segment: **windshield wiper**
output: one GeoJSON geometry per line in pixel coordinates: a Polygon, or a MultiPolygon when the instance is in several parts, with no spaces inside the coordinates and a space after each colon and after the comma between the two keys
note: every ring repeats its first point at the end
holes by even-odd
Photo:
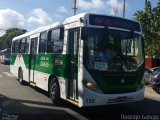
{"type": "Polygon", "coordinates": [[[126,55],[125,53],[126,57],[128,52],[129,54],[131,51],[132,44],[135,44],[131,42],[133,42],[133,33],[135,32],[131,31],[128,35],[127,39],[126,40],[126,51],[125,49],[126,55]]]}

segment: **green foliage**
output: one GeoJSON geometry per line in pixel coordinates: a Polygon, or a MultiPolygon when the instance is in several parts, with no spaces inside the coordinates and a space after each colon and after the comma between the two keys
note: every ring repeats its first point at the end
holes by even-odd
{"type": "Polygon", "coordinates": [[[0,37],[0,50],[7,48],[10,48],[12,39],[17,36],[23,34],[23,31],[21,29],[17,28],[9,28],[11,29],[7,29],[5,34],[4,35],[0,37]]]}
{"type": "Polygon", "coordinates": [[[155,57],[156,58],[160,58],[160,0],[159,0],[157,4],[157,6],[152,9],[152,7],[150,1],[148,1],[143,11],[137,11],[134,15],[134,19],[139,22],[141,23],[142,28],[144,36],[145,44],[145,55],[151,58],[155,57]]]}

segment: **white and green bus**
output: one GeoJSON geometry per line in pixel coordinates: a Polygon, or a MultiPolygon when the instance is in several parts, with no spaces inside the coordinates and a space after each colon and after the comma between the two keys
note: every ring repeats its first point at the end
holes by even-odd
{"type": "Polygon", "coordinates": [[[11,63],[10,62],[10,52],[11,52],[10,48],[7,48],[0,51],[0,63],[7,64],[11,63]]]}
{"type": "Polygon", "coordinates": [[[113,16],[100,15],[98,14],[83,13],[68,18],[61,22],[42,27],[38,29],[13,38],[12,45],[10,72],[19,79],[20,84],[27,82],[48,92],[53,103],[55,103],[62,99],[66,100],[79,107],[103,105],[123,103],[130,102],[139,101],[144,99],[144,84],[143,80],[144,68],[144,57],[142,33],[140,24],[134,21],[113,16]]]}

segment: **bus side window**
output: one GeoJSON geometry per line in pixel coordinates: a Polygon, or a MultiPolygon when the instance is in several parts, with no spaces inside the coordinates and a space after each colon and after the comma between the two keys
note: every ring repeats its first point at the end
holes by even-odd
{"type": "Polygon", "coordinates": [[[16,40],[18,41],[15,41],[15,53],[18,53],[19,51],[19,46],[20,48],[19,44],[20,46],[20,40],[16,40]]]}
{"type": "Polygon", "coordinates": [[[40,34],[39,48],[39,53],[45,53],[46,52],[46,48],[47,38],[47,31],[43,32],[40,34]]]}
{"type": "Polygon", "coordinates": [[[64,32],[64,29],[62,28],[60,29],[58,29],[52,30],[51,38],[53,42],[53,52],[57,53],[58,52],[62,52],[63,48],[64,32]]]}
{"type": "Polygon", "coordinates": [[[25,53],[28,53],[29,51],[29,40],[31,39],[27,38],[26,41],[25,53]]]}
{"type": "Polygon", "coordinates": [[[47,53],[53,53],[53,39],[51,39],[51,37],[52,31],[49,31],[48,34],[47,49],[47,53]]]}
{"type": "Polygon", "coordinates": [[[22,38],[24,39],[21,39],[21,44],[20,51],[21,53],[25,53],[26,43],[26,38],[22,38]]]}
{"type": "Polygon", "coordinates": [[[15,53],[15,41],[13,41],[12,44],[12,53],[15,53]]]}

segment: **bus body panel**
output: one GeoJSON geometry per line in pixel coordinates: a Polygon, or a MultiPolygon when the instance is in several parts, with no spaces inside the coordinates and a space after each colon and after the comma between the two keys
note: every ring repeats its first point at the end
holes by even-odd
{"type": "MultiPolygon", "coordinates": [[[[20,54],[19,54],[17,58],[18,58],[17,62],[18,60],[20,64],[19,67],[20,69],[21,67],[23,74],[23,79],[28,82],[29,82],[29,77],[28,79],[29,75],[28,77],[29,72],[28,74],[28,68],[27,68],[25,63],[24,60],[25,59],[27,58],[22,56],[24,55],[20,54]]],[[[17,74],[18,76],[18,72],[17,70],[17,74]]],[[[27,56],[28,56],[28,55],[27,54],[27,56]]],[[[15,62],[15,64],[16,64],[16,63],[15,62]]],[[[18,68],[18,67],[17,66],[17,68],[18,68]]]]}
{"type": "Polygon", "coordinates": [[[88,88],[84,88],[84,92],[83,95],[84,93],[83,101],[83,105],[81,106],[97,106],[102,105],[117,104],[131,102],[142,101],[144,98],[144,87],[139,90],[135,92],[130,93],[112,94],[104,94],[96,93],[87,89],[88,88]]]}
{"type": "MultiPolygon", "coordinates": [[[[48,74],[37,71],[34,71],[35,76],[33,77],[35,77],[35,81],[34,81],[36,84],[36,86],[46,91],[48,91],[48,79],[50,75],[48,74]]],[[[33,71],[32,70],[32,72],[33,72],[33,71]]]]}
{"type": "Polygon", "coordinates": [[[60,88],[60,97],[63,99],[67,99],[67,93],[66,95],[67,87],[66,86],[68,85],[67,81],[68,83],[68,79],[67,78],[59,77],[58,76],[58,80],[60,88]]]}
{"type": "Polygon", "coordinates": [[[11,58],[10,71],[12,74],[18,78],[18,71],[20,66],[19,57],[18,59],[18,54],[13,54],[12,53],[11,58]],[[12,58],[12,56],[13,56],[13,57],[12,58]]]}

